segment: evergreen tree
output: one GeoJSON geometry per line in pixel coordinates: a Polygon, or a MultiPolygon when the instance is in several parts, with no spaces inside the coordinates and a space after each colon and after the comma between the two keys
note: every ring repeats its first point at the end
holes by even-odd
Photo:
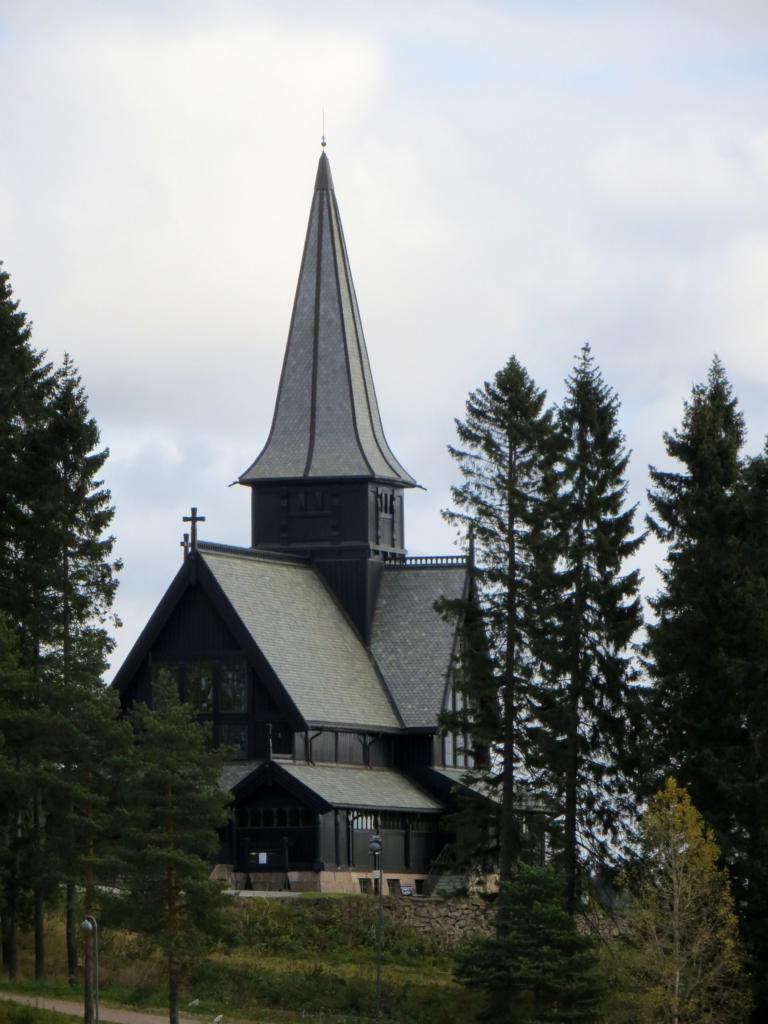
{"type": "MultiPolygon", "coordinates": [[[[90,415],[82,382],[68,355],[62,366],[55,374],[55,387],[50,400],[45,442],[41,447],[49,463],[43,512],[48,528],[37,538],[36,563],[47,567],[44,604],[47,624],[45,671],[50,684],[74,714],[62,737],[61,761],[66,782],[73,788],[68,800],[57,803],[56,808],[69,807],[69,815],[60,815],[53,823],[58,829],[59,851],[71,853],[73,860],[60,866],[67,881],[67,944],[70,979],[76,975],[77,923],[74,913],[75,883],[86,883],[86,893],[94,891],[80,872],[93,858],[94,830],[99,831],[98,819],[88,823],[104,798],[104,784],[110,774],[105,760],[103,773],[93,773],[92,756],[101,739],[92,732],[94,725],[104,730],[105,737],[119,737],[115,708],[110,711],[98,694],[113,642],[105,626],[119,623],[111,613],[120,563],[111,559],[115,539],[108,532],[114,513],[111,497],[99,477],[109,453],[100,447],[99,427],[90,415]]],[[[120,751],[119,741],[111,747],[101,742],[101,751],[108,759],[120,751]]]]}
{"type": "MultiPolygon", "coordinates": [[[[0,501],[0,607],[19,636],[22,662],[32,674],[42,733],[34,737],[28,752],[37,758],[28,809],[18,820],[31,828],[24,858],[17,862],[24,867],[24,880],[16,879],[16,889],[32,886],[34,908],[36,977],[43,977],[45,965],[43,922],[45,897],[69,876],[71,905],[74,881],[62,855],[73,845],[55,830],[74,799],[65,791],[75,778],[65,767],[77,761],[78,699],[86,690],[97,691],[112,643],[105,629],[116,586],[117,563],[110,559],[114,539],[106,534],[113,514],[109,494],[97,479],[108,453],[99,449],[98,429],[88,410],[82,384],[68,356],[55,372],[32,347],[30,327],[12,297],[7,274],[0,273],[0,472],[4,485],[0,501]]],[[[75,944],[74,920],[70,911],[68,926],[71,974],[75,944]]]]}
{"type": "Polygon", "coordinates": [[[768,1011],[768,925],[768,841],[765,779],[768,762],[768,539],[765,526],[768,509],[768,470],[765,456],[745,461],[742,451],[745,439],[744,420],[721,362],[715,358],[705,383],[696,385],[685,407],[681,428],[665,435],[666,452],[681,467],[675,470],[651,469],[651,529],[667,547],[661,588],[651,603],[658,620],[649,627],[647,650],[653,687],[648,705],[653,723],[651,759],[658,775],[669,771],[677,776],[714,832],[723,856],[731,868],[756,987],[755,1020],[762,1020],[768,1011]]]}
{"type": "Polygon", "coordinates": [[[51,366],[44,361],[44,354],[36,351],[31,344],[31,327],[12,294],[9,276],[0,263],[0,479],[2,483],[0,490],[0,606],[14,627],[19,627],[28,609],[23,578],[25,566],[21,544],[28,527],[28,519],[35,491],[32,485],[33,476],[28,467],[31,449],[30,440],[44,414],[46,401],[52,386],[51,366]]]}
{"type": "Polygon", "coordinates": [[[227,820],[226,797],[218,785],[224,752],[212,749],[204,730],[197,722],[190,706],[180,703],[175,681],[160,677],[153,682],[154,708],[138,704],[132,713],[136,742],[133,768],[126,789],[126,820],[120,840],[129,865],[124,909],[129,926],[159,948],[167,961],[170,1023],[178,1024],[179,985],[186,971],[220,938],[229,932],[220,886],[209,880],[209,864],[204,858],[217,847],[217,830],[227,820]]]}
{"type": "Polygon", "coordinates": [[[506,888],[505,899],[510,909],[510,924],[504,935],[479,940],[463,947],[457,955],[455,973],[460,983],[487,994],[482,1019],[519,1024],[571,1024],[598,1020],[604,986],[598,971],[594,940],[580,932],[563,906],[564,879],[551,868],[531,867],[521,863],[506,888]]]}
{"type": "Polygon", "coordinates": [[[9,979],[15,979],[17,967],[16,941],[22,898],[27,890],[49,874],[48,866],[41,862],[34,811],[36,798],[56,785],[56,767],[46,755],[56,735],[59,722],[47,704],[40,700],[39,686],[33,672],[23,664],[17,637],[0,612],[0,878],[2,882],[2,945],[3,961],[9,979]]]}
{"type": "Polygon", "coordinates": [[[535,761],[540,778],[562,808],[562,845],[567,907],[573,914],[577,901],[580,842],[604,850],[602,836],[614,830],[619,816],[617,802],[627,794],[625,753],[633,671],[630,644],[641,623],[638,570],[625,572],[625,561],[636,552],[644,538],[633,536],[634,507],[626,507],[628,453],[618,426],[619,398],[605,383],[587,344],[567,382],[567,395],[557,417],[560,445],[554,468],[556,491],[552,512],[554,546],[549,589],[550,629],[540,633],[536,651],[541,670],[536,692],[535,761]]]}
{"type": "MultiPolygon", "coordinates": [[[[544,408],[545,396],[514,356],[490,381],[468,396],[465,420],[456,422],[460,447],[449,448],[465,480],[451,491],[457,510],[444,513],[447,520],[473,533],[479,563],[474,575],[478,587],[465,604],[463,664],[459,682],[465,689],[473,749],[493,784],[500,786],[499,867],[502,882],[509,882],[520,853],[520,832],[516,817],[516,784],[524,758],[528,692],[534,667],[531,653],[532,637],[541,627],[537,618],[539,579],[537,547],[541,537],[541,519],[545,490],[545,468],[552,436],[551,414],[544,408]],[[482,611],[482,623],[476,620],[477,603],[482,611]]],[[[500,903],[499,928],[507,926],[503,898],[500,903]]]]}

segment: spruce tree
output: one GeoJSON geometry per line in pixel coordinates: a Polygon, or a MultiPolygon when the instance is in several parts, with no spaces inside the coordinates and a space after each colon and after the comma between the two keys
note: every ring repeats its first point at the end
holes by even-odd
{"type": "MultiPolygon", "coordinates": [[[[465,610],[464,664],[461,678],[474,731],[473,746],[492,783],[500,786],[499,867],[501,882],[509,882],[520,854],[521,840],[516,814],[516,787],[524,760],[528,693],[534,666],[531,654],[532,637],[541,627],[537,620],[539,579],[537,550],[545,488],[545,468],[552,436],[551,414],[545,408],[545,392],[539,390],[523,366],[513,356],[492,380],[468,396],[465,419],[455,421],[460,445],[448,449],[460,467],[464,482],[451,490],[456,510],[444,513],[447,520],[473,533],[477,554],[476,595],[482,614],[482,624],[474,620],[475,594],[471,594],[465,610]],[[491,658],[485,644],[490,642],[491,658]]],[[[498,922],[502,931],[507,921],[502,897],[498,922]]]]}
{"type": "Polygon", "coordinates": [[[768,961],[768,840],[765,778],[768,767],[768,569],[768,470],[765,455],[751,460],[744,459],[745,424],[721,361],[714,359],[704,384],[697,384],[684,408],[681,427],[665,435],[666,452],[679,466],[665,471],[651,467],[650,526],[667,548],[660,589],[651,603],[658,620],[649,627],[647,649],[652,686],[649,707],[653,728],[649,758],[657,777],[666,772],[675,774],[713,830],[724,859],[731,866],[745,940],[751,956],[756,995],[754,1020],[762,1020],[768,1011],[768,989],[765,966],[768,961]]]}
{"type": "Polygon", "coordinates": [[[197,723],[192,708],[180,702],[175,681],[159,678],[153,685],[154,707],[138,704],[131,714],[136,736],[133,766],[125,787],[126,817],[120,843],[128,863],[126,900],[123,909],[129,927],[144,936],[163,953],[167,967],[170,1024],[179,1024],[179,986],[186,972],[221,938],[228,934],[228,923],[220,887],[209,879],[210,866],[206,858],[217,846],[217,831],[227,820],[227,798],[218,785],[224,752],[212,748],[204,728],[197,723]]]}
{"type": "Polygon", "coordinates": [[[594,363],[589,346],[585,345],[567,384],[566,397],[557,414],[559,449],[554,463],[555,489],[550,526],[554,542],[548,598],[550,629],[541,632],[536,652],[540,668],[535,695],[534,757],[539,777],[555,798],[562,812],[562,835],[554,840],[561,845],[566,885],[566,905],[573,914],[577,901],[581,843],[602,852],[605,836],[615,830],[622,800],[627,794],[625,755],[633,669],[631,642],[641,623],[638,570],[626,571],[626,563],[645,538],[633,534],[634,507],[627,505],[626,470],[629,458],[618,423],[619,400],[594,363]]]}
{"type": "Polygon", "coordinates": [[[3,883],[2,908],[2,945],[4,966],[10,980],[15,979],[17,967],[17,933],[22,899],[29,888],[43,885],[43,879],[50,879],[50,867],[43,860],[37,832],[39,824],[35,817],[36,802],[42,793],[49,793],[57,784],[57,770],[49,755],[61,720],[51,714],[50,706],[41,700],[38,682],[32,670],[24,665],[16,635],[9,625],[4,615],[0,612],[0,877],[3,883]]]}
{"type": "Polygon", "coordinates": [[[742,488],[742,449],[745,438],[744,420],[721,363],[715,359],[704,385],[696,385],[685,405],[681,429],[664,434],[667,455],[681,465],[677,470],[650,469],[652,488],[649,493],[652,514],[647,521],[657,537],[667,545],[664,567],[659,568],[662,586],[650,603],[658,620],[648,626],[648,651],[654,688],[651,706],[655,728],[654,737],[660,772],[671,771],[690,792],[692,800],[725,843],[723,852],[730,854],[731,781],[740,776],[743,751],[741,724],[743,701],[738,643],[741,634],[734,597],[743,576],[744,540],[741,526],[742,488]]]}
{"type": "MultiPolygon", "coordinates": [[[[55,371],[31,345],[31,328],[12,297],[7,274],[0,272],[0,471],[4,485],[0,501],[0,607],[20,639],[20,658],[33,677],[41,731],[28,750],[37,757],[35,777],[37,784],[29,794],[30,805],[20,819],[30,824],[29,846],[23,859],[24,879],[15,884],[33,888],[36,977],[43,977],[45,962],[43,920],[45,899],[65,878],[69,878],[71,905],[74,880],[61,855],[73,845],[56,831],[64,808],[73,806],[65,787],[74,781],[66,766],[77,762],[78,696],[98,689],[112,641],[106,632],[119,564],[111,559],[113,540],[107,533],[113,513],[109,494],[97,479],[108,453],[99,449],[98,428],[88,412],[86,397],[77,373],[67,356],[62,367],[55,371]]],[[[68,931],[71,974],[75,944],[74,921],[70,912],[68,931]]]]}
{"type": "Polygon", "coordinates": [[[43,354],[35,350],[31,343],[31,326],[13,296],[9,276],[0,263],[0,481],[0,607],[16,629],[28,612],[28,593],[24,583],[25,566],[21,544],[29,529],[29,518],[36,490],[34,476],[28,466],[31,450],[30,440],[45,413],[45,403],[52,386],[52,371],[43,354]]]}
{"type": "Polygon", "coordinates": [[[562,896],[564,880],[552,867],[534,867],[520,864],[510,882],[505,883],[505,900],[510,910],[510,923],[504,935],[476,940],[458,951],[455,970],[457,981],[486,995],[480,1019],[517,1024],[573,1024],[600,1020],[599,1010],[604,988],[598,967],[594,939],[580,932],[572,918],[564,909],[562,896]]]}

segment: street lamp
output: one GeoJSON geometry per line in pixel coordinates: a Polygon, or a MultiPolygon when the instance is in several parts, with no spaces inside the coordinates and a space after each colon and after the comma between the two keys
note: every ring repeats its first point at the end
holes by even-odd
{"type": "MultiPolygon", "coordinates": [[[[99,1024],[100,1017],[99,1012],[99,934],[98,923],[93,915],[86,915],[81,924],[81,929],[84,934],[86,958],[85,969],[86,976],[85,999],[87,1005],[89,994],[89,982],[93,976],[93,1001],[95,1012],[95,1024],[99,1024]],[[94,955],[92,964],[90,952],[91,948],[90,940],[92,936],[94,955]]],[[[88,1019],[88,1007],[86,1004],[86,1020],[88,1019]]]]}
{"type": "Polygon", "coordinates": [[[383,903],[383,873],[381,869],[382,839],[380,835],[374,833],[369,842],[369,850],[374,860],[374,892],[375,890],[375,879],[378,878],[378,912],[376,934],[376,1016],[381,1017],[381,971],[382,949],[383,903]]]}

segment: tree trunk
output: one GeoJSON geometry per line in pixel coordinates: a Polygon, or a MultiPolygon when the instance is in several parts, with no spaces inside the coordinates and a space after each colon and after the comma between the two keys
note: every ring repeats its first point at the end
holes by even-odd
{"type": "MultiPolygon", "coordinates": [[[[84,966],[83,979],[84,1001],[84,1024],[94,1024],[95,974],[95,940],[93,931],[88,930],[83,933],[84,943],[84,966]]],[[[89,867],[86,873],[84,892],[84,917],[93,916],[94,912],[94,884],[92,871],[89,867]]]]}
{"type": "Polygon", "coordinates": [[[2,918],[2,932],[3,960],[7,976],[9,981],[15,981],[17,976],[17,894],[14,886],[6,886],[6,902],[2,918]]]}
{"type": "MultiPolygon", "coordinates": [[[[577,824],[579,760],[578,740],[579,736],[580,706],[583,682],[582,661],[582,648],[585,636],[585,554],[584,522],[582,518],[577,522],[576,536],[574,595],[574,608],[571,626],[571,669],[568,693],[568,717],[566,746],[565,819],[564,854],[566,878],[565,907],[571,917],[576,913],[578,870],[577,824]]],[[[577,485],[578,509],[584,509],[585,481],[580,478],[577,485]]]]}
{"type": "Polygon", "coordinates": [[[66,940],[68,975],[68,982],[70,986],[76,986],[78,979],[78,956],[76,934],[76,894],[74,882],[68,882],[66,886],[66,940]]]}
{"type": "Polygon", "coordinates": [[[502,694],[503,710],[503,743],[502,796],[500,820],[499,880],[502,887],[497,907],[496,926],[497,935],[501,938],[508,932],[510,920],[508,904],[503,886],[511,880],[515,864],[519,857],[515,808],[516,703],[517,581],[516,521],[512,512],[513,500],[513,481],[516,475],[516,452],[510,437],[507,501],[507,541],[506,646],[502,694]]]}
{"type": "Polygon", "coordinates": [[[574,672],[571,678],[569,692],[567,747],[566,756],[564,857],[566,880],[565,904],[567,911],[572,917],[576,912],[578,860],[577,847],[577,801],[578,779],[578,736],[579,714],[578,672],[574,672]]]}
{"type": "Polygon", "coordinates": [[[174,869],[169,866],[166,873],[167,889],[167,904],[169,937],[171,950],[168,956],[169,986],[169,1024],[179,1024],[178,995],[179,969],[174,950],[178,925],[177,914],[177,895],[174,869]]]}
{"type": "Polygon", "coordinates": [[[83,976],[84,1024],[94,1024],[94,936],[92,930],[83,932],[84,967],[83,976]]]}
{"type": "Polygon", "coordinates": [[[35,962],[35,981],[41,981],[45,979],[45,944],[44,897],[42,889],[38,886],[34,892],[34,940],[35,962]]]}
{"type": "Polygon", "coordinates": [[[179,974],[178,965],[173,955],[170,955],[168,960],[169,980],[169,1024],[179,1024],[179,974]]]}

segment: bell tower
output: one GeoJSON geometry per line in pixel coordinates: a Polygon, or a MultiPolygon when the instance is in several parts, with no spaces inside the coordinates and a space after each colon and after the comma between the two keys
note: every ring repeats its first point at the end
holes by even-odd
{"type": "Polygon", "coordinates": [[[314,562],[367,644],[372,615],[384,561],[405,559],[403,498],[405,489],[417,484],[395,458],[384,436],[329,163],[324,150],[319,162],[298,283],[271,430],[264,449],[239,480],[252,490],[252,547],[302,555],[314,562]]]}

